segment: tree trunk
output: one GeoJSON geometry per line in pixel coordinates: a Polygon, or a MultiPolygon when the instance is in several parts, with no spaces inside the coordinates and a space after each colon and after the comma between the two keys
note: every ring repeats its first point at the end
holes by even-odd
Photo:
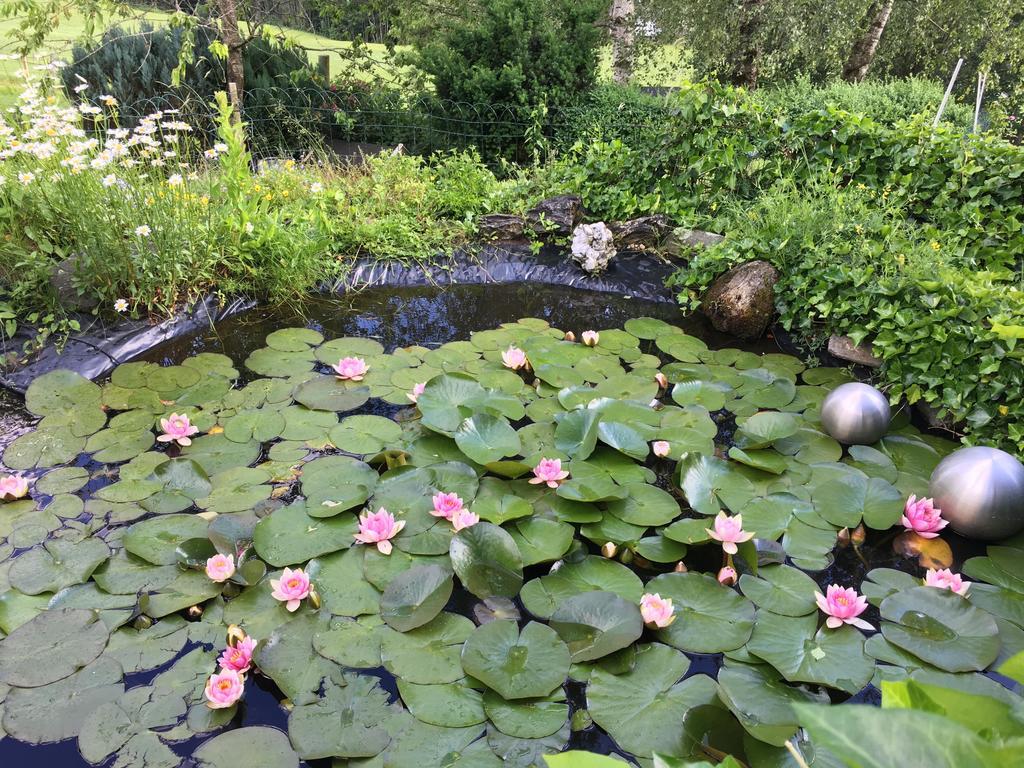
{"type": "Polygon", "coordinates": [[[610,20],[609,30],[612,44],[612,53],[611,62],[613,81],[619,84],[627,84],[632,76],[635,28],[634,7],[634,0],[612,0],[609,16],[610,20]]]}
{"type": "Polygon", "coordinates": [[[234,107],[234,116],[236,120],[240,119],[241,110],[244,94],[244,85],[243,44],[239,29],[236,5],[236,0],[217,0],[217,7],[221,22],[223,42],[227,48],[226,76],[230,98],[234,107]]]}
{"type": "Polygon", "coordinates": [[[738,45],[731,57],[731,65],[730,82],[734,85],[752,89],[756,88],[761,50],[759,35],[761,22],[760,13],[767,0],[740,0],[738,36],[738,45]]]}
{"type": "Polygon", "coordinates": [[[864,34],[855,41],[843,70],[842,76],[844,80],[855,83],[863,81],[873,61],[882,35],[889,19],[895,0],[884,0],[872,4],[867,15],[870,20],[869,26],[864,34]]]}

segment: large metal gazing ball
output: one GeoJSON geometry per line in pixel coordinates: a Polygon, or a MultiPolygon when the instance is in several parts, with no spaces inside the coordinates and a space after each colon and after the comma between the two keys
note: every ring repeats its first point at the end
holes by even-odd
{"type": "Polygon", "coordinates": [[[842,444],[870,445],[885,435],[891,420],[891,411],[887,398],[877,389],[866,384],[856,382],[840,385],[826,396],[821,407],[821,421],[827,433],[842,444]]]}
{"type": "Polygon", "coordinates": [[[931,475],[929,491],[935,506],[949,522],[952,529],[966,537],[985,540],[997,540],[1011,536],[1024,529],[1024,466],[1013,456],[1001,450],[985,447],[969,447],[955,451],[940,462],[931,475]]]}

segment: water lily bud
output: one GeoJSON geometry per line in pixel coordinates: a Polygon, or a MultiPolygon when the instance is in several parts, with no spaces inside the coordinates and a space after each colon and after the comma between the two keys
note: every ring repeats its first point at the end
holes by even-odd
{"type": "Polygon", "coordinates": [[[564,340],[571,342],[575,342],[576,338],[574,333],[571,331],[567,331],[564,336],[564,340]]]}
{"type": "Polygon", "coordinates": [[[677,573],[687,573],[688,569],[687,568],[682,560],[678,561],[673,570],[677,573]]]}
{"type": "Polygon", "coordinates": [[[837,536],[837,540],[838,546],[843,547],[849,546],[851,537],[850,532],[848,528],[843,528],[838,532],[837,536]]]}
{"type": "Polygon", "coordinates": [[[664,407],[660,400],[656,398],[650,402],[649,407],[657,411],[660,411],[664,407]]]}
{"type": "Polygon", "coordinates": [[[154,622],[149,616],[143,615],[139,615],[133,623],[133,627],[139,631],[147,629],[153,626],[154,622]]]}
{"type": "Polygon", "coordinates": [[[582,332],[581,337],[583,344],[589,347],[595,347],[599,342],[599,334],[597,331],[590,330],[582,332]]]}
{"type": "Polygon", "coordinates": [[[664,373],[660,372],[656,373],[654,379],[661,389],[667,389],[669,383],[667,378],[664,373]]]}
{"type": "Polygon", "coordinates": [[[294,702],[290,699],[286,698],[281,700],[280,704],[281,708],[287,712],[291,712],[294,708],[294,702]]]}
{"type": "Polygon", "coordinates": [[[620,552],[618,557],[619,561],[625,564],[629,564],[633,561],[634,557],[633,553],[630,549],[626,548],[620,552]]]}
{"type": "Polygon", "coordinates": [[[321,599],[318,592],[315,588],[311,588],[308,594],[308,600],[310,605],[312,606],[314,610],[318,610],[321,606],[321,599]]]}
{"type": "Polygon", "coordinates": [[[607,558],[614,558],[618,550],[614,542],[609,541],[604,544],[601,549],[602,555],[607,558]]]}
{"type": "Polygon", "coordinates": [[[245,639],[247,635],[243,629],[238,625],[232,623],[227,630],[226,643],[228,647],[235,647],[245,639]]]}
{"type": "Polygon", "coordinates": [[[737,573],[733,567],[725,566],[718,571],[717,580],[725,586],[731,586],[735,584],[738,578],[737,573]]]}
{"type": "Polygon", "coordinates": [[[866,538],[866,531],[862,523],[851,532],[851,541],[853,545],[858,547],[862,545],[866,538]]]}
{"type": "Polygon", "coordinates": [[[197,620],[201,618],[203,614],[203,607],[199,605],[192,605],[187,610],[187,617],[191,620],[197,620]]]}

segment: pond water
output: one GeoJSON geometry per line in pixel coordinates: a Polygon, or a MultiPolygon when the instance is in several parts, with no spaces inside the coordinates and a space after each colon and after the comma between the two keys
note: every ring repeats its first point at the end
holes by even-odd
{"type": "MultiPolygon", "coordinates": [[[[692,376],[703,385],[691,400],[687,392],[664,394],[664,401],[683,403],[685,408],[710,411],[709,424],[714,423],[716,451],[698,460],[712,463],[696,468],[694,472],[720,473],[725,453],[731,446],[746,439],[753,453],[767,453],[771,440],[762,445],[743,433],[742,422],[760,408],[788,407],[789,400],[778,406],[766,387],[791,375],[794,379],[804,365],[798,361],[784,362],[771,341],[739,345],[735,339],[714,332],[701,317],[683,318],[676,307],[576,289],[529,285],[471,285],[443,288],[398,288],[374,289],[336,299],[313,298],[296,308],[257,309],[236,317],[192,337],[181,339],[145,354],[140,360],[164,367],[179,366],[185,359],[206,353],[222,354],[232,359],[240,374],[236,388],[261,377],[241,364],[265,353],[268,335],[283,328],[307,328],[329,340],[345,337],[376,340],[386,354],[414,345],[433,351],[453,341],[468,341],[473,333],[517,322],[522,318],[538,318],[561,330],[571,330],[579,336],[586,329],[618,329],[637,317],[653,318],[649,327],[657,329],[661,320],[683,329],[683,338],[695,338],[692,349],[669,345],[656,348],[650,338],[642,336],[640,348],[648,356],[653,352],[666,361],[676,360],[673,381],[692,376]],[[722,399],[728,407],[718,404],[719,394],[705,391],[702,375],[709,376],[727,373],[735,393],[743,393],[748,401],[722,399]],[[764,388],[755,392],[749,375],[743,371],[763,371],[764,388]],[[739,351],[715,356],[713,351],[727,348],[739,351]],[[758,360],[771,360],[760,369],[758,360]]],[[[778,529],[789,554],[807,571],[822,590],[831,582],[860,586],[870,572],[889,568],[919,576],[921,571],[916,558],[895,554],[891,543],[894,532],[871,530],[862,548],[838,547],[833,554],[827,540],[840,526],[831,519],[823,521],[807,502],[804,519],[791,521],[778,529]]],[[[930,442],[916,438],[910,447],[898,442],[881,446],[885,450],[859,454],[857,467],[873,477],[884,475],[894,482],[885,481],[886,490],[912,484],[926,452],[948,449],[939,439],[929,438],[930,442]]],[[[285,695],[271,679],[255,675],[228,726],[232,729],[268,725],[288,731],[288,710],[280,704],[285,695]]],[[[74,739],[51,744],[30,745],[8,738],[0,739],[0,766],[45,765],[64,767],[89,765],[81,757],[74,739]]],[[[786,472],[795,472],[810,485],[810,473],[801,452],[821,451],[821,462],[835,463],[839,454],[833,455],[826,438],[814,434],[798,445],[790,434],[778,440],[779,452],[788,457],[786,472]],[[784,452],[781,444],[788,439],[791,444],[784,452]]],[[[17,399],[0,391],[0,451],[33,428],[38,419],[27,413],[17,399]]],[[[626,755],[604,729],[585,721],[570,729],[567,723],[560,747],[626,755]]],[[[721,652],[688,650],[688,641],[659,633],[660,640],[685,651],[690,665],[683,676],[685,680],[706,675],[715,678],[724,658],[721,652]]],[[[393,396],[372,399],[345,410],[346,415],[380,416],[405,422],[409,417],[409,406],[393,396]]],[[[592,557],[598,554],[600,537],[628,536],[636,521],[646,519],[638,513],[632,523],[617,522],[597,533],[584,535],[574,546],[577,558],[589,552],[592,557]]],[[[684,460],[684,456],[673,456],[674,461],[647,461],[653,487],[666,489],[682,501],[684,495],[675,489],[675,459],[684,460]]],[[[717,504],[717,499],[753,482],[745,477],[722,480],[718,491],[696,487],[705,481],[691,478],[684,486],[686,493],[700,494],[707,504],[717,504]]],[[[819,686],[834,702],[850,699],[877,703],[879,693],[870,683],[849,688],[848,680],[837,688],[819,686]]],[[[458,586],[443,607],[446,612],[472,618],[480,616],[480,600],[458,586]]],[[[714,573],[722,562],[718,548],[693,546],[685,561],[690,570],[714,573]]],[[[104,467],[84,454],[75,462],[89,471],[91,478],[78,494],[85,498],[117,479],[105,472],[104,467]]],[[[585,682],[569,679],[562,688],[570,719],[577,712],[585,714],[587,699],[585,682]]],[[[806,411],[804,419],[813,419],[814,398],[823,393],[811,391],[843,379],[824,375],[804,380],[802,395],[809,399],[796,413],[806,411]]],[[[664,580],[671,570],[671,558],[648,563],[636,555],[631,567],[646,580],[661,573],[664,580]]],[[[122,750],[106,759],[102,765],[165,765],[149,755],[122,750]]],[[[401,699],[397,680],[382,667],[360,672],[376,679],[392,703],[401,699]]],[[[170,745],[174,754],[186,760],[209,736],[190,734],[170,745]]],[[[945,533],[956,564],[984,549],[945,533]]],[[[125,688],[153,684],[167,665],[126,675],[125,688]]],[[[551,559],[543,559],[522,569],[522,582],[528,583],[549,573],[551,559]]],[[[781,562],[783,546],[775,545],[761,551],[761,565],[781,562]]],[[[767,504],[749,514],[756,520],[768,520],[776,513],[767,504]]],[[[454,355],[443,364],[445,373],[462,368],[463,358],[454,355]]],[[[729,653],[739,665],[752,660],[745,647],[729,653]]],[[[191,638],[174,658],[179,659],[189,650],[209,647],[191,638]]],[[[862,617],[877,627],[881,618],[875,604],[862,617]]],[[[614,725],[627,743],[632,735],[628,721],[614,725]]],[[[301,763],[312,768],[332,766],[330,759],[313,759],[301,763]]],[[[668,540],[659,533],[654,535],[658,549],[685,539],[668,540]]],[[[530,613],[517,595],[514,602],[525,623],[530,613]]],[[[0,546],[0,568],[10,569],[9,553],[0,546]]],[[[621,354],[623,360],[640,358],[626,343],[621,354]]],[[[300,496],[293,488],[279,499],[289,503],[300,496]]],[[[773,488],[765,479],[764,492],[777,495],[786,487],[773,488]]],[[[481,757],[481,763],[466,760],[452,765],[491,766],[481,757]]],[[[337,451],[324,450],[306,456],[306,462],[337,451]]],[[[548,374],[555,390],[565,386],[556,375],[548,374]]],[[[607,343],[625,343],[610,330],[607,343]]],[[[14,548],[14,558],[30,549],[27,545],[14,548]]],[[[528,747],[504,744],[511,754],[528,747]]],[[[723,625],[731,633],[736,627],[722,616],[723,625]]],[[[522,758],[510,758],[509,765],[526,765],[522,758]]],[[[738,740],[743,733],[733,723],[730,727],[738,740]]],[[[689,430],[673,431],[695,441],[689,430]]],[[[899,425],[909,435],[915,431],[904,422],[899,425]]],[[[290,336],[282,346],[288,348],[297,343],[290,336]]],[[[753,611],[753,606],[745,601],[738,609],[753,611]]],[[[764,656],[773,659],[776,649],[768,648],[764,656]]],[[[83,523],[90,519],[87,511],[76,520],[83,523]]],[[[802,500],[790,496],[785,503],[799,504],[802,500]]],[[[508,333],[526,333],[517,324],[508,333]]],[[[603,717],[612,722],[615,714],[604,713],[603,717]]],[[[656,523],[640,522],[641,530],[656,523]]],[[[708,609],[712,614],[722,609],[717,605],[708,609]]],[[[241,484],[239,494],[252,490],[241,484]]],[[[173,447],[168,455],[178,456],[178,449],[173,447]]],[[[0,593],[8,579],[0,578],[0,593]]],[[[820,673],[825,679],[833,672],[827,670],[820,673]]],[[[375,355],[373,365],[383,365],[375,355]]],[[[37,476],[43,473],[30,470],[29,475],[37,476]]],[[[541,418],[530,412],[534,422],[541,418]]],[[[488,380],[499,381],[496,373],[488,380]]],[[[272,365],[282,365],[276,357],[272,365]]],[[[815,489],[827,483],[822,479],[815,489]]],[[[610,445],[613,438],[602,438],[610,445]]],[[[0,694],[0,713],[4,703],[0,694]]],[[[283,677],[295,674],[291,669],[283,677]]]]}

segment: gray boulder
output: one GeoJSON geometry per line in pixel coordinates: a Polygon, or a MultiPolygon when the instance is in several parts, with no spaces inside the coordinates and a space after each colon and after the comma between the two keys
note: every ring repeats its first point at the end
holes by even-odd
{"type": "Polygon", "coordinates": [[[488,240],[506,241],[523,239],[525,230],[525,222],[523,217],[510,214],[493,213],[480,216],[477,221],[478,230],[481,237],[488,240]]]}
{"type": "Polygon", "coordinates": [[[612,222],[609,226],[615,238],[615,242],[618,247],[628,249],[634,249],[657,248],[661,246],[672,229],[672,225],[667,216],[658,214],[617,222],[612,222]]]}
{"type": "Polygon", "coordinates": [[[870,343],[855,344],[849,336],[843,336],[832,335],[829,339],[827,348],[829,353],[836,357],[856,364],[874,368],[882,366],[882,360],[874,355],[870,343]]]}
{"type": "Polygon", "coordinates": [[[774,286],[779,277],[778,271],[769,262],[757,260],[734,267],[716,279],[706,293],[702,305],[702,310],[717,330],[746,339],[758,338],[762,335],[775,314],[774,299],[774,286]]]}
{"type": "Polygon", "coordinates": [[[582,219],[583,214],[582,199],[577,195],[566,194],[552,197],[542,200],[539,204],[528,210],[525,217],[527,226],[539,234],[546,234],[558,236],[566,236],[571,234],[582,219]]]}

